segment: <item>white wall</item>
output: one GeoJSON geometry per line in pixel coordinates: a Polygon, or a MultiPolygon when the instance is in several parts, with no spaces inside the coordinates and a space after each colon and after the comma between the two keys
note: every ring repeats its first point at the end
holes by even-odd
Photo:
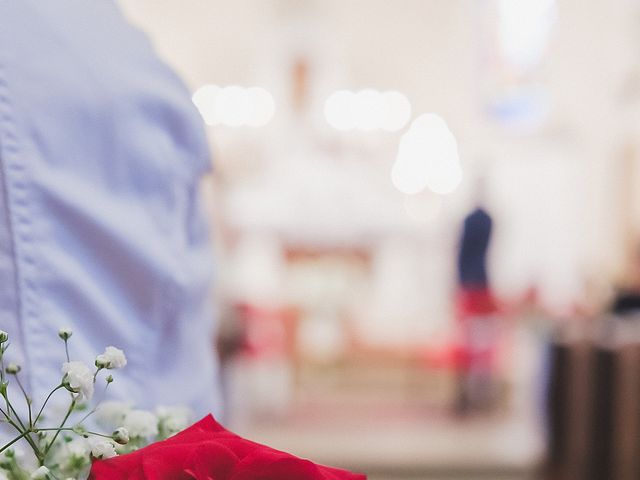
{"type": "MultiPolygon", "coordinates": [[[[616,204],[618,151],[632,122],[620,93],[629,72],[638,65],[638,33],[633,23],[639,11],[633,0],[558,0],[558,20],[547,56],[535,78],[549,90],[553,104],[550,117],[536,134],[521,136],[501,130],[481,116],[479,86],[478,2],[471,0],[327,0],[311,2],[277,0],[121,0],[121,4],[133,21],[148,31],[163,56],[178,69],[192,89],[209,82],[218,84],[271,82],[276,90],[286,81],[287,57],[275,48],[285,48],[290,57],[297,49],[317,54],[322,88],[362,88],[398,89],[408,95],[416,113],[437,112],[446,119],[457,138],[463,163],[471,173],[478,159],[490,159],[491,203],[496,213],[496,240],[492,262],[496,283],[503,292],[514,294],[538,282],[548,303],[562,308],[584,297],[586,284],[606,285],[623,263],[619,209],[616,204]],[[305,39],[287,45],[287,39],[305,39]]],[[[446,239],[424,255],[440,260],[449,250],[465,201],[465,188],[447,200],[437,223],[417,225],[403,211],[403,197],[384,182],[395,153],[396,135],[365,141],[336,139],[326,132],[316,132],[306,141],[307,148],[325,153],[338,145],[338,158],[351,158],[353,162],[326,162],[326,178],[341,178],[346,187],[336,186],[326,198],[318,197],[307,209],[327,213],[319,222],[305,222],[298,216],[281,211],[287,207],[274,200],[272,220],[263,195],[280,195],[292,188],[283,204],[301,199],[318,176],[303,173],[293,182],[274,174],[296,137],[285,123],[262,132],[212,130],[221,174],[244,188],[243,203],[264,207],[255,214],[266,223],[286,224],[300,236],[314,239],[334,230],[336,241],[374,235],[446,239]],[[343,202],[335,215],[325,212],[337,196],[343,202]],[[362,192],[349,200],[348,183],[356,183],[362,192]],[[246,156],[255,160],[238,173],[238,161],[246,156]],[[354,221],[345,220],[343,212],[350,212],[354,221]]],[[[450,278],[450,267],[432,271],[433,280],[450,278]]]]}

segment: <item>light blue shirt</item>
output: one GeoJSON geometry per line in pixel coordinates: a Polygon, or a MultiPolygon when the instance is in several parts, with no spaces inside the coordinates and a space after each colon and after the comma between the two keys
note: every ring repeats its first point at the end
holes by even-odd
{"type": "Polygon", "coordinates": [[[213,356],[211,292],[212,261],[208,227],[198,195],[199,179],[210,167],[209,154],[200,118],[183,84],[169,68],[158,59],[146,37],[128,24],[111,0],[0,0],[0,327],[11,334],[13,357],[21,363],[34,398],[40,400],[60,380],[64,349],[56,331],[66,325],[75,331],[70,343],[71,357],[89,362],[109,344],[124,349],[129,362],[125,369],[113,373],[117,381],[109,388],[114,398],[130,399],[140,406],[189,404],[198,414],[218,410],[215,361],[213,356]]]}

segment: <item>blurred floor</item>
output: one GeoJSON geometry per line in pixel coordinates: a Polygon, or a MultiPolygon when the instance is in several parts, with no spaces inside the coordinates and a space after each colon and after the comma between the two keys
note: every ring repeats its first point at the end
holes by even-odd
{"type": "Polygon", "coordinates": [[[440,472],[416,472],[400,476],[391,474],[370,474],[367,480],[536,480],[539,478],[527,473],[489,471],[482,472],[475,471],[465,472],[460,471],[440,472]]]}
{"type": "Polygon", "coordinates": [[[460,419],[416,405],[412,407],[405,402],[400,406],[386,399],[365,398],[352,394],[330,399],[319,396],[296,403],[291,414],[278,421],[255,423],[240,432],[250,438],[319,462],[367,472],[372,480],[427,479],[531,479],[539,461],[541,449],[540,435],[532,424],[514,414],[501,414],[488,418],[460,419]]]}

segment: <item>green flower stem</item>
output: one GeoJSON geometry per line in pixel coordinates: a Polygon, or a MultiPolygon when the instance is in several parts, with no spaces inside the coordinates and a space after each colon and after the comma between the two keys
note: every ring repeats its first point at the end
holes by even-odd
{"type": "Polygon", "coordinates": [[[87,431],[86,433],[91,435],[98,436],[110,439],[114,438],[110,435],[102,434],[97,432],[87,431]]]}
{"type": "Polygon", "coordinates": [[[4,409],[0,408],[0,413],[2,413],[6,419],[7,423],[8,423],[14,427],[20,433],[24,432],[23,431],[13,420],[4,409]]]}
{"type": "Polygon", "coordinates": [[[8,397],[8,393],[5,391],[3,395],[6,401],[7,406],[7,410],[10,416],[13,411],[13,414],[20,425],[22,427],[22,431],[24,431],[28,430],[20,418],[15,409],[11,403],[8,397]]]}
{"type": "Polygon", "coordinates": [[[11,411],[6,393],[8,386],[8,382],[5,382],[4,373],[4,366],[2,359],[4,357],[0,356],[0,371],[4,374],[2,375],[3,391],[2,396],[3,396],[5,400],[6,410],[6,416],[10,417],[11,415],[11,411]]]}
{"type": "Polygon", "coordinates": [[[68,347],[68,339],[64,339],[65,349],[65,351],[67,362],[70,362],[70,357],[68,347]]]}
{"type": "Polygon", "coordinates": [[[0,381],[4,382],[5,381],[4,360],[4,351],[5,353],[7,347],[3,346],[1,347],[0,348],[0,381]]]}
{"type": "Polygon", "coordinates": [[[30,434],[31,433],[33,432],[29,431],[26,431],[24,439],[28,442],[37,458],[40,461],[41,458],[43,458],[40,450],[38,446],[34,441],[30,434]]]}
{"type": "Polygon", "coordinates": [[[82,418],[78,423],[82,423],[83,422],[92,415],[98,410],[98,407],[94,407],[92,410],[83,417],[82,418]]]}
{"type": "Polygon", "coordinates": [[[74,430],[74,428],[69,427],[65,427],[63,428],[41,428],[36,430],[41,431],[69,431],[81,436],[87,435],[91,435],[98,436],[110,439],[114,438],[110,435],[104,434],[96,432],[89,431],[85,431],[81,433],[74,430]]]}
{"type": "Polygon", "coordinates": [[[110,384],[111,383],[107,383],[104,388],[100,399],[96,404],[93,409],[86,414],[81,420],[76,423],[80,424],[83,423],[86,419],[97,411],[101,403],[104,399],[106,392],[107,389],[110,384]]]}
{"type": "Polygon", "coordinates": [[[27,394],[19,378],[18,374],[15,374],[15,378],[18,385],[24,396],[26,403],[28,407],[29,423],[29,428],[33,428],[32,413],[32,402],[30,398],[27,394]]]}
{"type": "MultiPolygon", "coordinates": [[[[33,431],[25,427],[24,423],[22,421],[14,408],[8,398],[8,396],[5,391],[5,399],[8,406],[15,416],[18,423],[20,427],[13,422],[9,422],[20,432],[25,434],[25,439],[30,445],[34,451],[37,457],[39,454],[39,450],[37,446],[29,434],[33,431]]],[[[7,419],[11,419],[6,414],[7,419]]]]}
{"type": "Polygon", "coordinates": [[[97,411],[98,406],[96,406],[83,417],[78,423],[79,424],[83,423],[86,419],[97,411]]]}
{"type": "MultiPolygon", "coordinates": [[[[61,429],[65,426],[66,422],[74,409],[76,405],[76,399],[74,398],[71,403],[64,418],[60,424],[59,429],[61,429]]],[[[47,455],[53,445],[59,434],[61,430],[58,430],[54,435],[52,439],[46,447],[43,453],[43,461],[47,455]]]]}
{"type": "Polygon", "coordinates": [[[27,436],[29,432],[27,431],[28,432],[23,432],[22,434],[15,438],[11,441],[5,445],[1,448],[0,449],[0,453],[2,452],[15,443],[21,439],[27,436]]]}
{"type": "Polygon", "coordinates": [[[39,458],[40,452],[38,447],[33,440],[29,434],[34,431],[30,429],[23,429],[10,418],[4,410],[0,409],[0,412],[4,415],[7,420],[7,422],[11,425],[21,434],[19,438],[23,438],[29,443],[37,457],[39,458]]]}
{"type": "Polygon", "coordinates": [[[61,383],[60,385],[57,386],[49,393],[40,409],[33,423],[34,427],[36,425],[39,419],[42,414],[45,407],[52,395],[58,390],[64,387],[61,383]]]}

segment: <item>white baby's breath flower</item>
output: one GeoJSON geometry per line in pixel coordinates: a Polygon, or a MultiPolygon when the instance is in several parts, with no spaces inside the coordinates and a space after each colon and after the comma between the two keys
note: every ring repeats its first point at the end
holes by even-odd
{"type": "Polygon", "coordinates": [[[85,438],[75,438],[66,444],[67,454],[69,457],[82,458],[86,457],[90,451],[90,446],[85,438]]]}
{"type": "Polygon", "coordinates": [[[63,383],[65,387],[72,392],[78,394],[79,399],[85,398],[90,399],[92,398],[94,389],[93,375],[90,369],[83,362],[77,361],[73,361],[63,363],[62,372],[64,374],[63,383]]]}
{"type": "Polygon", "coordinates": [[[96,422],[105,429],[112,430],[122,425],[126,414],[132,409],[132,404],[128,402],[114,401],[104,401],[98,407],[95,415],[96,422]]]}
{"type": "Polygon", "coordinates": [[[59,337],[64,340],[68,340],[72,335],[73,333],[72,329],[68,327],[64,327],[59,329],[58,334],[59,337]]]}
{"type": "Polygon", "coordinates": [[[94,437],[90,437],[89,441],[91,448],[91,452],[92,456],[98,459],[104,459],[113,457],[117,455],[115,449],[114,444],[108,441],[100,439],[94,437]]]}
{"type": "Polygon", "coordinates": [[[51,464],[59,465],[66,472],[77,470],[90,465],[90,447],[87,440],[82,437],[75,437],[69,441],[67,440],[61,442],[57,441],[49,455],[49,459],[51,464]]]}
{"type": "Polygon", "coordinates": [[[124,418],[123,425],[127,430],[131,438],[141,437],[146,438],[157,435],[158,433],[158,421],[155,415],[149,411],[139,410],[132,410],[126,414],[124,418]]]}
{"type": "Polygon", "coordinates": [[[30,479],[33,480],[47,480],[49,477],[49,469],[45,466],[41,466],[30,475],[30,479]]]}
{"type": "Polygon", "coordinates": [[[9,363],[5,369],[6,373],[14,375],[20,372],[21,370],[21,366],[15,363],[11,362],[12,363],[9,363]]]}
{"type": "Polygon", "coordinates": [[[193,413],[188,407],[178,406],[171,407],[163,406],[157,407],[155,412],[157,416],[160,428],[167,436],[172,435],[181,431],[188,427],[192,423],[193,413]]]}
{"type": "Polygon", "coordinates": [[[101,368],[107,368],[110,364],[109,359],[103,354],[101,354],[96,356],[95,362],[94,362],[96,367],[101,368]]]}
{"type": "Polygon", "coordinates": [[[118,428],[113,432],[112,437],[115,442],[119,444],[124,445],[128,443],[130,439],[129,433],[127,429],[123,427],[119,427],[121,428],[118,428]]]}
{"type": "Polygon", "coordinates": [[[108,346],[103,354],[98,355],[96,358],[96,366],[103,368],[112,369],[118,369],[123,367],[127,365],[127,360],[125,355],[123,351],[117,348],[112,346],[108,346]]]}

